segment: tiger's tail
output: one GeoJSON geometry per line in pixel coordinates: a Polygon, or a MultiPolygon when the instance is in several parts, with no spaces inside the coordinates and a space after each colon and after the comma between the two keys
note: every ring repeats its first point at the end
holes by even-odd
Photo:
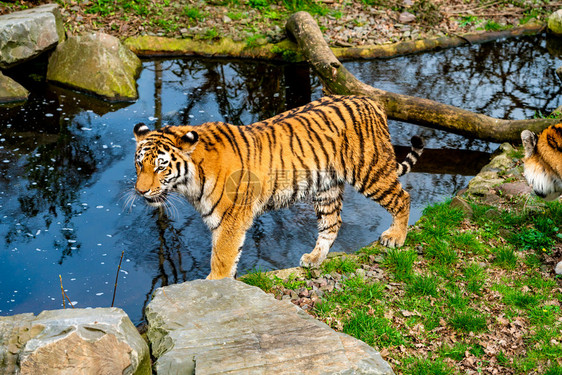
{"type": "Polygon", "coordinates": [[[422,138],[418,136],[413,136],[411,139],[412,149],[411,147],[411,152],[408,153],[404,161],[400,163],[397,163],[397,171],[399,177],[405,174],[410,172],[413,165],[417,162],[423,151],[424,147],[424,142],[422,138]]]}

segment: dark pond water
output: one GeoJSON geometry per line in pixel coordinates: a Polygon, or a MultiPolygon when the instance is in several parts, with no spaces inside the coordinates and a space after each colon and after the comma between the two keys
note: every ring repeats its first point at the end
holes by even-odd
{"type": "MultiPolygon", "coordinates": [[[[45,65],[33,65],[8,73],[34,88],[30,99],[24,106],[0,109],[0,315],[60,308],[62,304],[59,275],[70,298],[77,307],[110,306],[117,267],[122,251],[124,255],[115,305],[125,309],[135,324],[143,320],[142,310],[156,287],[204,277],[209,273],[210,234],[193,207],[180,202],[174,212],[163,213],[139,203],[125,211],[124,204],[134,182],[132,127],[141,121],[154,126],[222,120],[238,124],[248,124],[321,97],[320,86],[305,66],[289,66],[260,62],[177,59],[173,60],[145,61],[139,81],[140,99],[133,104],[109,105],[90,97],[40,83],[45,65]]],[[[537,112],[548,113],[560,104],[560,85],[553,72],[562,62],[550,44],[543,38],[527,38],[379,61],[350,62],[345,65],[362,80],[383,89],[432,99],[501,118],[529,118],[537,112]]],[[[393,141],[403,154],[412,135],[420,134],[426,137],[428,149],[416,172],[401,178],[413,199],[410,223],[415,223],[426,205],[446,198],[465,185],[498,146],[451,134],[392,121],[390,125],[393,141]]],[[[258,218],[247,236],[238,273],[255,268],[269,269],[296,266],[302,254],[311,250],[316,238],[315,216],[311,205],[300,204],[289,209],[266,214],[258,218]]],[[[390,225],[390,215],[376,204],[349,189],[345,193],[342,230],[332,250],[352,252],[376,239],[390,225]]]]}

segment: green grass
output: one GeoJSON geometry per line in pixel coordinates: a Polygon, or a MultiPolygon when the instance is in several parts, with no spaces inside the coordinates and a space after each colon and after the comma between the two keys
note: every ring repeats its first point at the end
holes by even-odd
{"type": "Polygon", "coordinates": [[[455,329],[462,332],[467,333],[473,332],[478,333],[482,332],[486,330],[486,318],[479,312],[473,309],[466,309],[468,310],[455,312],[449,321],[449,324],[455,329]]]}
{"type": "Polygon", "coordinates": [[[496,31],[505,30],[511,28],[511,25],[503,25],[498,23],[494,21],[487,21],[484,26],[484,29],[487,31],[496,31]]]}
{"type": "Polygon", "coordinates": [[[259,10],[263,10],[267,8],[269,8],[269,2],[266,0],[248,0],[248,2],[249,6],[255,9],[259,10]]]}
{"type": "Polygon", "coordinates": [[[275,285],[280,285],[286,288],[296,290],[296,289],[305,288],[307,285],[306,281],[301,279],[297,278],[297,276],[293,274],[292,274],[287,277],[287,278],[283,280],[278,277],[274,276],[273,281],[275,285]]]}
{"type": "Polygon", "coordinates": [[[464,342],[457,342],[452,346],[445,344],[441,346],[440,350],[440,354],[444,357],[450,358],[459,363],[465,357],[465,353],[470,348],[468,344],[464,342]]]}
{"type": "Polygon", "coordinates": [[[461,251],[471,253],[478,255],[482,255],[484,252],[483,246],[474,233],[468,232],[455,232],[451,238],[450,236],[451,246],[452,246],[461,251]]]}
{"type": "Polygon", "coordinates": [[[245,275],[241,277],[241,281],[249,285],[257,287],[267,292],[271,291],[274,284],[273,280],[264,272],[260,269],[254,269],[245,275]]]}
{"type": "Polygon", "coordinates": [[[496,258],[495,257],[494,263],[501,267],[508,269],[513,269],[517,266],[518,258],[515,252],[512,248],[508,246],[503,246],[505,247],[500,247],[494,250],[493,252],[496,258]]]}
{"type": "Polygon", "coordinates": [[[260,44],[264,44],[266,39],[264,38],[266,37],[260,34],[255,34],[246,38],[245,42],[246,48],[254,48],[259,46],[260,44]]]}
{"type": "Polygon", "coordinates": [[[469,16],[463,16],[458,19],[459,25],[459,26],[464,27],[470,25],[474,25],[480,22],[480,20],[478,17],[471,15],[467,15],[469,16]]]}
{"type": "Polygon", "coordinates": [[[407,285],[407,291],[410,295],[417,296],[430,296],[437,297],[437,285],[435,277],[431,276],[419,275],[413,275],[407,285]]]}
{"type": "Polygon", "coordinates": [[[434,360],[421,358],[414,358],[409,360],[403,368],[404,373],[412,375],[442,375],[455,374],[455,370],[441,359],[434,360]]]}
{"type": "Polygon", "coordinates": [[[359,266],[357,262],[353,258],[349,257],[338,257],[330,259],[322,264],[322,270],[326,273],[330,273],[335,271],[339,273],[350,273],[356,270],[359,266]]]}
{"type": "Polygon", "coordinates": [[[361,309],[359,309],[354,311],[353,315],[344,323],[343,332],[357,338],[374,347],[383,347],[400,345],[405,343],[405,340],[402,334],[396,329],[392,327],[390,322],[388,319],[381,317],[377,317],[370,315],[361,309]]]}
{"type": "Polygon", "coordinates": [[[219,33],[216,27],[212,27],[212,28],[207,29],[204,33],[201,38],[203,39],[212,40],[216,39],[219,37],[219,33]]]}
{"type": "Polygon", "coordinates": [[[204,19],[205,17],[204,13],[199,9],[195,7],[191,6],[185,6],[182,11],[182,15],[188,18],[193,21],[200,21],[204,19]]]}
{"type": "Polygon", "coordinates": [[[548,368],[544,374],[545,375],[562,375],[562,366],[561,366],[556,363],[554,363],[548,368]]]}
{"type": "Polygon", "coordinates": [[[396,280],[401,281],[409,279],[412,275],[413,264],[417,257],[417,253],[412,250],[390,249],[387,254],[384,260],[384,264],[393,274],[396,280]]]}
{"type": "MultiPolygon", "coordinates": [[[[394,370],[404,374],[459,374],[453,363],[462,363],[467,355],[476,359],[478,368],[482,370],[492,363],[513,374],[542,373],[555,373],[561,369],[555,365],[557,359],[562,357],[562,329],[562,295],[558,282],[542,266],[546,251],[534,249],[546,238],[551,252],[562,244],[558,223],[562,221],[562,205],[557,202],[553,204],[537,201],[538,206],[527,203],[524,210],[511,210],[472,203],[473,215],[468,219],[462,211],[450,207],[450,202],[427,207],[422,218],[410,232],[404,247],[399,249],[386,249],[378,245],[359,249],[356,257],[346,256],[333,258],[323,264],[321,272],[339,280],[337,288],[322,295],[321,301],[308,311],[334,328],[360,339],[379,350],[385,349],[396,365],[394,370]],[[523,335],[516,345],[524,345],[524,354],[513,356],[508,342],[494,354],[488,354],[486,349],[497,333],[516,328],[523,335]],[[364,275],[372,268],[379,268],[382,279],[376,281],[364,275]]],[[[283,281],[287,287],[298,289],[304,285],[298,277],[283,281]]],[[[261,280],[267,289],[270,284],[261,280]]]]}
{"type": "Polygon", "coordinates": [[[448,242],[443,239],[433,241],[427,246],[426,251],[427,256],[432,259],[437,263],[443,265],[450,265],[456,262],[458,258],[457,250],[448,242]]]}
{"type": "Polygon", "coordinates": [[[480,295],[486,279],[486,274],[483,267],[475,263],[472,263],[464,269],[464,274],[467,281],[466,290],[472,293],[480,295]]]}
{"type": "Polygon", "coordinates": [[[544,249],[548,249],[554,244],[554,240],[544,233],[534,228],[526,228],[515,234],[511,238],[511,242],[521,249],[526,250],[530,249],[539,250],[544,249]]]}

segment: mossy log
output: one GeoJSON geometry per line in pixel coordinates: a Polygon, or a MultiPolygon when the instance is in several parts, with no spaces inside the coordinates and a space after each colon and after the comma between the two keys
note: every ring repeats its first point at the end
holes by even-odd
{"type": "Polygon", "coordinates": [[[385,110],[389,118],[415,124],[443,130],[475,138],[496,142],[520,142],[520,134],[522,130],[527,129],[538,133],[548,126],[561,121],[557,119],[508,120],[498,119],[427,99],[394,93],[375,88],[360,81],[343,66],[326,43],[316,22],[307,12],[297,12],[288,19],[286,26],[289,33],[294,36],[301,52],[321,80],[326,91],[333,94],[352,95],[364,95],[376,99],[385,110]]]}

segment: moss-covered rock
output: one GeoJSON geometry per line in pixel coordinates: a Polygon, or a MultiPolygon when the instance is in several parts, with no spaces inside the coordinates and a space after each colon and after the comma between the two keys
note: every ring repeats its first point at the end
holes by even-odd
{"type": "Polygon", "coordinates": [[[140,59],[120,42],[117,38],[103,33],[93,33],[84,35],[72,37],[57,46],[49,61],[47,75],[48,80],[56,83],[100,96],[111,101],[130,101],[138,98],[136,79],[140,72],[141,64],[140,59]]]}
{"type": "Polygon", "coordinates": [[[0,104],[22,102],[26,100],[29,94],[28,90],[18,83],[10,78],[4,75],[0,71],[0,104]]]}
{"type": "Polygon", "coordinates": [[[548,19],[548,29],[554,34],[558,35],[562,35],[562,9],[551,14],[548,19]]]}

